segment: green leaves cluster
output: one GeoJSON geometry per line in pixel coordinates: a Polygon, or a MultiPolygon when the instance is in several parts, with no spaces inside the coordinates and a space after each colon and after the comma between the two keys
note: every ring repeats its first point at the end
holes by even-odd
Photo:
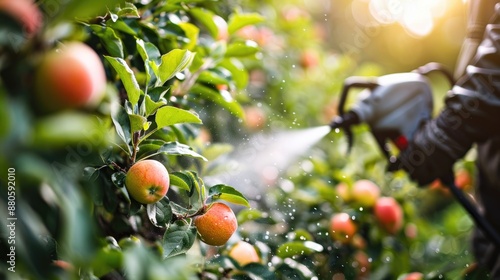
{"type": "MultiPolygon", "coordinates": [[[[51,1],[40,1],[38,6],[45,16],[43,28],[37,36],[27,38],[18,23],[0,21],[0,30],[4,35],[0,41],[0,109],[3,121],[0,130],[0,165],[5,171],[9,166],[18,171],[19,183],[24,189],[18,199],[20,225],[18,260],[20,269],[27,278],[56,279],[60,278],[93,279],[111,274],[127,275],[131,279],[190,279],[203,268],[184,260],[196,241],[196,229],[192,224],[192,218],[201,213],[207,204],[222,200],[236,205],[248,207],[250,202],[234,187],[221,184],[207,187],[201,179],[207,159],[203,154],[206,146],[199,144],[197,137],[209,112],[225,111],[235,120],[244,116],[240,101],[248,98],[246,91],[249,79],[247,63],[258,60],[259,47],[254,43],[241,39],[236,33],[243,27],[264,21],[260,15],[241,13],[219,15],[217,3],[197,0],[169,1],[160,0],[144,1],[126,0],[84,1],[58,1],[56,8],[51,1]],[[69,41],[83,41],[94,49],[102,59],[108,80],[106,95],[97,108],[76,110],[45,115],[36,112],[29,86],[33,67],[45,50],[69,41]],[[168,196],[154,204],[142,205],[130,197],[124,184],[127,171],[136,161],[155,158],[166,166],[170,174],[171,186],[168,196]],[[75,270],[62,271],[51,262],[55,260],[63,260],[71,264],[75,270]],[[217,22],[228,20],[228,30],[220,30],[217,22]],[[227,37],[218,38],[226,31],[227,37]],[[12,36],[20,40],[12,42],[12,36]]],[[[5,209],[7,201],[2,197],[0,204],[5,209]]],[[[7,271],[3,262],[0,271],[7,271]]]]}
{"type": "MultiPolygon", "coordinates": [[[[228,39],[218,40],[214,20],[215,14],[207,9],[195,6],[198,1],[186,5],[170,1],[168,5],[160,5],[161,1],[153,1],[146,8],[129,3],[111,10],[101,23],[84,23],[98,43],[94,46],[102,51],[114,84],[119,92],[119,104],[111,105],[111,117],[116,137],[115,146],[106,157],[109,169],[93,169],[100,176],[110,176],[112,184],[105,184],[106,188],[98,190],[96,203],[104,212],[100,215],[108,215],[112,224],[121,220],[123,213],[141,218],[131,227],[142,229],[147,223],[157,228],[157,235],[152,239],[161,243],[162,259],[170,258],[185,254],[195,243],[196,230],[191,223],[192,218],[202,213],[209,201],[221,200],[249,207],[249,203],[242,193],[228,185],[217,185],[207,188],[195,170],[190,172],[189,168],[197,169],[207,159],[190,146],[202,124],[201,116],[196,113],[196,104],[204,105],[207,101],[230,112],[236,117],[242,117],[243,112],[235,96],[227,96],[216,87],[223,84],[236,93],[247,86],[248,75],[240,59],[245,59],[257,53],[259,49],[255,44],[232,42],[228,39]],[[156,203],[142,206],[128,196],[124,181],[127,169],[136,162],[147,158],[153,158],[164,162],[169,170],[172,188],[168,196],[156,203]],[[203,45],[200,38],[205,30],[211,38],[203,45]]],[[[229,35],[233,34],[242,27],[262,21],[260,16],[249,14],[231,15],[229,35]]],[[[125,228],[115,234],[134,232],[131,228],[125,228]]]]}

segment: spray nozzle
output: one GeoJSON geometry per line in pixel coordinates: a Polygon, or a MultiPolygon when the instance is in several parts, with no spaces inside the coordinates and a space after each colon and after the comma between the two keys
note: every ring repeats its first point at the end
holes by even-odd
{"type": "Polygon", "coordinates": [[[332,130],[339,128],[345,129],[349,129],[352,125],[357,124],[361,123],[360,122],[359,116],[353,111],[349,111],[343,115],[339,116],[337,116],[333,119],[329,125],[330,126],[332,130]]]}
{"type": "Polygon", "coordinates": [[[340,116],[336,116],[331,122],[329,125],[332,130],[335,130],[341,128],[343,129],[348,141],[348,151],[351,151],[350,150],[353,145],[353,135],[351,130],[351,126],[355,124],[359,124],[360,123],[360,119],[358,115],[353,111],[348,111],[348,112],[340,116]]]}

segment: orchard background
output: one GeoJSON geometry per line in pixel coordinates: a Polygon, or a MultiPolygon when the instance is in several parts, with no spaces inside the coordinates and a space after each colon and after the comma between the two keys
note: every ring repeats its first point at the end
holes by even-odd
{"type": "MultiPolygon", "coordinates": [[[[403,173],[385,173],[386,164],[366,126],[356,126],[354,148],[347,154],[347,142],[342,132],[329,134],[314,143],[305,143],[315,128],[325,125],[334,117],[343,80],[352,75],[372,76],[410,70],[433,60],[452,68],[464,35],[465,5],[459,0],[419,1],[414,7],[404,1],[355,1],[328,1],[268,0],[254,1],[144,0],[130,1],[108,0],[0,0],[0,162],[2,193],[0,203],[2,225],[14,221],[15,227],[2,226],[0,274],[2,279],[406,279],[409,273],[422,279],[474,278],[469,272],[474,263],[467,243],[474,223],[439,183],[420,189],[403,173]],[[95,102],[69,106],[59,104],[49,77],[38,78],[41,61],[52,51],[74,43],[87,45],[100,57],[94,71],[103,67],[106,79],[104,94],[95,102]],[[131,197],[124,183],[127,172],[134,163],[147,159],[159,160],[168,170],[171,185],[166,196],[156,203],[142,204],[131,197]],[[239,228],[223,246],[209,246],[200,240],[194,221],[214,202],[226,203],[236,214],[239,228]],[[394,197],[395,220],[389,225],[381,221],[377,203],[380,197],[394,197]],[[278,155],[286,160],[279,164],[265,161],[278,155]]],[[[457,185],[473,195],[473,150],[456,168],[457,185]]],[[[442,77],[431,76],[438,111],[448,86],[442,77]]],[[[71,85],[85,86],[85,82],[79,79],[71,85]]],[[[210,231],[217,236],[221,231],[215,226],[210,231]]]]}

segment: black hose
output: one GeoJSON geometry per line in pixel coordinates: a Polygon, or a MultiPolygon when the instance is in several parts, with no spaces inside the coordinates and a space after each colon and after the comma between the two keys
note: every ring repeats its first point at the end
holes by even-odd
{"type": "Polygon", "coordinates": [[[441,179],[442,183],[446,185],[450,190],[458,201],[465,209],[470,215],[478,227],[490,240],[490,241],[494,243],[496,250],[500,250],[500,235],[493,227],[485,218],[484,216],[480,214],[478,210],[459,188],[458,188],[454,182],[454,177],[445,179],[441,179]]]}

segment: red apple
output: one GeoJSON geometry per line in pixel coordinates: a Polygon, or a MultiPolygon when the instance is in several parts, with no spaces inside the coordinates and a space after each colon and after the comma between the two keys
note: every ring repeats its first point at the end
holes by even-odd
{"type": "Polygon", "coordinates": [[[385,229],[388,233],[393,234],[397,233],[403,225],[403,213],[402,209],[400,205],[394,198],[390,197],[381,197],[376,201],[374,208],[374,213],[377,220],[383,229],[385,229]]]}
{"type": "Polygon", "coordinates": [[[38,102],[42,110],[51,111],[74,108],[91,107],[97,105],[105,93],[106,83],[106,78],[103,65],[97,53],[91,48],[85,44],[80,42],[71,42],[56,49],[52,50],[44,56],[35,73],[35,85],[36,95],[38,102]]]}
{"type": "Polygon", "coordinates": [[[267,116],[263,109],[261,107],[255,106],[248,106],[244,108],[245,116],[244,121],[244,125],[249,129],[254,131],[257,130],[262,129],[265,125],[267,121],[267,116]]]}
{"type": "Polygon", "coordinates": [[[319,64],[319,57],[318,53],[314,50],[309,49],[304,51],[303,51],[300,57],[300,65],[305,69],[309,69],[315,67],[319,64]]]}
{"type": "Polygon", "coordinates": [[[357,231],[357,226],[351,218],[349,214],[345,213],[337,213],[332,216],[330,223],[329,233],[332,239],[339,241],[343,243],[350,243],[354,236],[357,231]]]}

